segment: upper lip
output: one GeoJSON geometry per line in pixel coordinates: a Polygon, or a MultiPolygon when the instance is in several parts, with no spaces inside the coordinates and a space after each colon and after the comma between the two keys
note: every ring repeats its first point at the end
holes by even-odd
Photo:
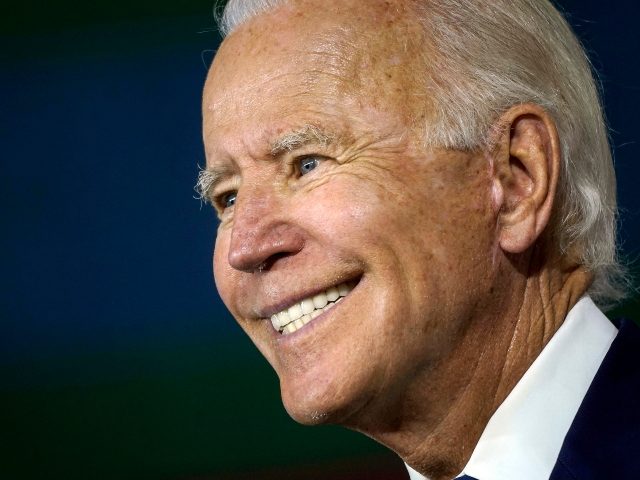
{"type": "Polygon", "coordinates": [[[345,282],[352,281],[359,281],[360,276],[351,276],[344,280],[337,280],[331,283],[325,284],[324,286],[307,290],[297,293],[287,295],[277,302],[265,306],[257,309],[256,313],[259,318],[269,318],[273,315],[278,313],[305,299],[327,290],[332,287],[337,286],[345,282]]]}

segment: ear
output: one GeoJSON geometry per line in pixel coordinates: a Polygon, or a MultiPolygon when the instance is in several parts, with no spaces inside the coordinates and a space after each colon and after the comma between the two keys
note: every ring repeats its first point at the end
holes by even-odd
{"type": "Polygon", "coordinates": [[[497,143],[494,139],[494,173],[495,191],[499,192],[494,199],[499,212],[499,244],[506,253],[522,253],[535,243],[549,222],[556,193],[561,161],[561,149],[555,123],[551,117],[542,107],[532,104],[521,104],[513,107],[500,117],[497,143]]]}

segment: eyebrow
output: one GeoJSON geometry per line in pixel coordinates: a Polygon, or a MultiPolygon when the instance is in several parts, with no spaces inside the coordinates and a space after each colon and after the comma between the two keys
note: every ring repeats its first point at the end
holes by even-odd
{"type": "MultiPolygon", "coordinates": [[[[303,147],[310,144],[317,144],[327,148],[335,139],[334,135],[327,133],[315,125],[307,124],[299,129],[285,134],[270,143],[269,154],[272,158],[276,158],[282,155],[303,147]]],[[[211,168],[200,169],[194,189],[199,200],[206,203],[211,203],[211,193],[219,182],[236,172],[231,166],[223,165],[211,168]]]]}
{"type": "Polygon", "coordinates": [[[211,203],[211,193],[219,182],[224,178],[233,173],[233,168],[226,166],[221,166],[214,168],[200,169],[194,189],[197,195],[196,198],[205,203],[211,203]]]}
{"type": "Polygon", "coordinates": [[[332,143],[334,136],[324,131],[317,126],[308,124],[297,130],[283,135],[271,143],[270,154],[273,158],[285,154],[309,144],[317,144],[326,147],[332,143]]]}

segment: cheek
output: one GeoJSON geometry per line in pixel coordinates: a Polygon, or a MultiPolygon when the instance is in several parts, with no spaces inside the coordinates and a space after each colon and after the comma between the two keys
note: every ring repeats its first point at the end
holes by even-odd
{"type": "Polygon", "coordinates": [[[369,238],[372,233],[379,232],[386,221],[398,216],[387,197],[388,193],[374,184],[351,175],[335,176],[331,181],[324,184],[319,188],[313,190],[305,200],[299,218],[305,223],[309,223],[311,231],[316,230],[328,236],[334,244],[351,243],[352,240],[369,238]]]}
{"type": "Polygon", "coordinates": [[[228,262],[229,242],[229,236],[223,233],[219,233],[216,238],[213,255],[213,271],[216,287],[225,305],[229,308],[231,298],[232,286],[232,273],[231,268],[228,262]]]}

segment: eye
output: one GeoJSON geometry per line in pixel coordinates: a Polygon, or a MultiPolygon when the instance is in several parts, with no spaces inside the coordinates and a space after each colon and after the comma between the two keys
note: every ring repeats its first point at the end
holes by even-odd
{"type": "Polygon", "coordinates": [[[320,161],[319,157],[312,156],[304,157],[297,160],[298,166],[299,171],[302,176],[312,171],[319,165],[320,161]]]}
{"type": "Polygon", "coordinates": [[[218,197],[216,201],[217,206],[223,210],[233,207],[235,203],[237,195],[237,191],[231,191],[223,194],[218,197]]]}

